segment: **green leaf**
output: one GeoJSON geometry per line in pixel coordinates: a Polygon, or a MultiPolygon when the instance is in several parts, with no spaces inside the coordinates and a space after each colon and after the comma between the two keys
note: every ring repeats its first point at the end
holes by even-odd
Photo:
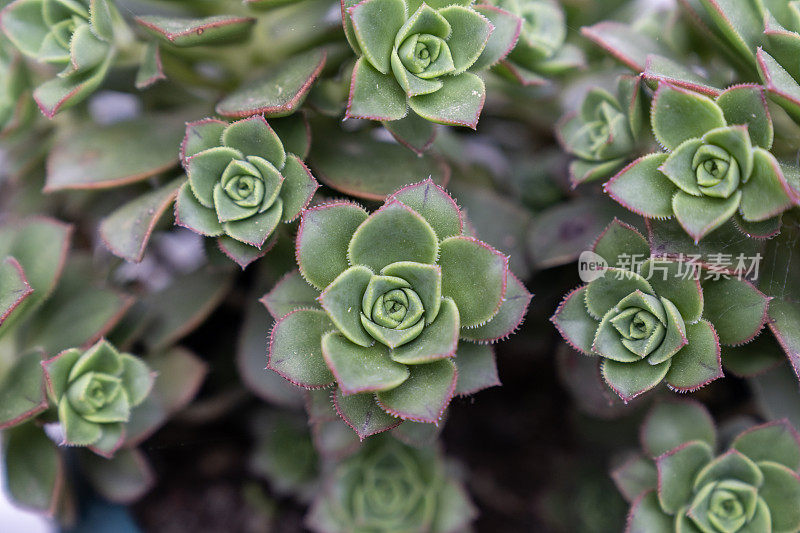
{"type": "Polygon", "coordinates": [[[670,387],[681,392],[692,392],[723,376],[721,364],[719,341],[713,326],[707,320],[702,320],[694,324],[686,324],[686,336],[688,343],[679,350],[672,358],[672,364],[667,375],[666,380],[670,387]]]}
{"type": "Polygon", "coordinates": [[[383,74],[370,65],[362,56],[356,63],[353,70],[350,89],[345,117],[387,121],[398,120],[406,116],[408,107],[406,99],[406,94],[392,74],[383,74]]]}
{"type": "Polygon", "coordinates": [[[102,64],[91,70],[85,72],[79,71],[64,77],[56,77],[44,82],[34,90],[33,97],[43,114],[47,117],[52,119],[58,112],[74,106],[83,101],[97,89],[102,83],[114,58],[114,53],[108,53],[102,64]]]}
{"type": "Polygon", "coordinates": [[[380,406],[387,412],[402,419],[435,424],[439,422],[454,393],[457,378],[455,365],[450,359],[445,359],[426,364],[408,366],[410,375],[402,384],[390,390],[377,393],[377,400],[380,406]]]}
{"type": "Polygon", "coordinates": [[[678,262],[665,260],[657,258],[652,258],[642,264],[640,270],[640,274],[645,277],[659,296],[667,299],[677,308],[682,319],[687,323],[697,322],[701,317],[704,307],[704,295],[697,279],[698,273],[678,262]]]}
{"type": "Polygon", "coordinates": [[[410,2],[406,2],[409,8],[409,17],[397,33],[395,37],[394,44],[395,48],[399,48],[406,38],[412,35],[421,33],[428,34],[444,39],[448,38],[451,32],[451,29],[448,22],[438,11],[438,7],[423,3],[412,6],[410,2]]]}
{"type": "Polygon", "coordinates": [[[642,234],[632,226],[621,221],[615,217],[612,221],[602,232],[594,244],[593,251],[604,259],[610,268],[630,268],[633,264],[650,257],[650,248],[649,244],[642,234]]]}
{"type": "Polygon", "coordinates": [[[498,312],[487,324],[473,328],[461,330],[461,338],[482,343],[491,343],[503,340],[509,336],[519,328],[524,318],[531,300],[533,296],[513,273],[508,271],[506,294],[498,312]]]}
{"type": "Polygon", "coordinates": [[[657,457],[656,462],[658,473],[658,496],[661,507],[666,513],[673,515],[677,514],[681,508],[689,504],[693,495],[693,482],[697,473],[713,459],[713,450],[705,441],[689,441],[657,457]]]}
{"type": "Polygon", "coordinates": [[[180,226],[185,227],[199,234],[207,236],[218,236],[224,233],[222,226],[219,221],[215,210],[211,208],[206,207],[199,202],[194,194],[188,181],[185,181],[178,192],[175,204],[175,223],[180,226]]]}
{"type": "Polygon", "coordinates": [[[178,161],[176,147],[180,145],[184,132],[184,121],[178,117],[167,115],[149,115],[129,121],[102,126],[92,123],[82,123],[61,129],[48,156],[47,167],[46,191],[51,191],[116,187],[144,180],[174,167],[178,161]]]}
{"type": "Polygon", "coordinates": [[[766,333],[755,338],[752,342],[736,347],[722,347],[721,357],[724,370],[739,377],[755,377],[785,363],[786,356],[774,336],[766,333]]]}
{"type": "Polygon", "coordinates": [[[683,142],[672,151],[659,169],[675,185],[687,194],[698,197],[702,195],[697,183],[696,171],[693,164],[696,152],[704,144],[702,139],[698,138],[691,138],[683,142]]]}
{"type": "Polygon", "coordinates": [[[782,300],[776,299],[771,301],[769,308],[769,326],[775,336],[786,354],[792,367],[796,373],[800,372],[800,339],[798,335],[798,324],[800,324],[800,307],[798,304],[789,302],[782,300]]]}
{"type": "Polygon", "coordinates": [[[712,482],[731,479],[740,481],[757,487],[761,485],[764,479],[763,474],[754,462],[736,450],[731,449],[724,454],[716,458],[699,472],[695,479],[694,485],[695,491],[712,482]]]}
{"type": "Polygon", "coordinates": [[[248,244],[256,248],[261,249],[269,237],[281,221],[283,204],[281,199],[277,198],[270,208],[263,212],[242,220],[236,220],[225,222],[222,225],[224,230],[227,235],[243,243],[248,244]]]}
{"type": "Polygon", "coordinates": [[[667,83],[679,87],[705,94],[715,96],[720,93],[720,89],[714,86],[704,76],[698,75],[696,71],[692,70],[691,66],[656,54],[652,54],[647,56],[645,69],[641,76],[648,81],[652,80],[659,83],[667,83]]]}
{"type": "Polygon", "coordinates": [[[54,443],[48,438],[43,429],[33,424],[26,424],[7,431],[5,437],[5,466],[5,484],[9,495],[15,503],[26,508],[50,515],[54,515],[62,493],[64,472],[59,453],[54,443]]]}
{"type": "Polygon", "coordinates": [[[703,283],[703,292],[705,299],[705,317],[713,323],[718,334],[720,343],[728,345],[739,345],[751,341],[762,329],[766,321],[769,298],[747,281],[727,276],[708,280],[703,283]]]}
{"type": "Polygon", "coordinates": [[[439,492],[439,506],[434,520],[433,531],[462,531],[469,528],[469,524],[474,520],[478,513],[476,508],[471,501],[462,483],[449,478],[439,492]]]}
{"type": "Polygon", "coordinates": [[[655,490],[658,484],[657,471],[652,460],[642,455],[636,455],[631,458],[610,472],[612,478],[619,491],[628,502],[632,502],[642,493],[648,491],[655,490]]]}
{"type": "Polygon", "coordinates": [[[119,17],[119,14],[113,6],[108,0],[90,0],[89,13],[89,18],[90,26],[98,37],[106,41],[111,41],[114,37],[114,26],[115,18],[119,17]]]}
{"type": "Polygon", "coordinates": [[[686,401],[667,401],[656,403],[651,409],[643,424],[640,434],[643,448],[650,457],[657,457],[689,441],[701,441],[709,445],[712,450],[716,448],[716,431],[713,420],[705,407],[696,401],[684,400],[686,401]]]}
{"type": "Polygon", "coordinates": [[[24,0],[15,2],[11,5],[6,3],[0,23],[4,34],[22,53],[29,57],[36,57],[45,38],[50,30],[42,15],[42,0],[24,0]]]}
{"type": "Polygon", "coordinates": [[[366,220],[368,215],[362,207],[348,201],[338,201],[307,209],[302,215],[296,245],[296,253],[300,272],[306,280],[320,290],[328,286],[338,275],[349,267],[347,256],[348,246],[356,229],[366,220]]]}
{"type": "Polygon", "coordinates": [[[758,463],[768,461],[782,465],[796,472],[800,466],[800,436],[788,420],[784,419],[751,428],[738,435],[731,444],[732,448],[737,450],[758,463]]]}
{"type": "Polygon", "coordinates": [[[142,90],[147,88],[162,80],[166,79],[166,75],[164,74],[160,51],[158,44],[154,42],[147,43],[144,51],[144,55],[136,75],[135,84],[136,88],[142,90]]]}
{"type": "Polygon", "coordinates": [[[485,101],[485,88],[483,80],[476,75],[469,72],[465,72],[457,76],[448,76],[441,78],[443,84],[442,88],[433,93],[409,98],[408,103],[413,110],[422,117],[433,122],[449,125],[464,126],[475,129],[485,101]]]}
{"type": "Polygon", "coordinates": [[[704,135],[707,131],[727,125],[722,111],[714,101],[707,97],[682,89],[665,85],[660,85],[653,101],[651,120],[654,133],[658,142],[668,150],[673,150],[686,140],[704,135]]]}
{"type": "Polygon", "coordinates": [[[17,260],[12,257],[7,257],[0,265],[0,326],[4,322],[7,317],[18,307],[20,303],[33,293],[33,289],[28,282],[22,267],[17,260]]]}
{"type": "Polygon", "coordinates": [[[701,0],[708,14],[725,37],[746,60],[752,60],[755,49],[761,41],[764,24],[761,8],[756,4],[742,4],[734,0],[701,0]]]}
{"type": "Polygon", "coordinates": [[[394,43],[395,37],[407,18],[406,4],[401,0],[368,0],[360,3],[348,10],[350,21],[352,23],[355,35],[364,57],[381,73],[388,74],[390,67],[390,58],[394,43]]]}
{"type": "Polygon", "coordinates": [[[45,395],[44,376],[41,365],[43,353],[37,350],[33,350],[18,357],[0,379],[0,428],[8,428],[21,423],[39,414],[47,408],[47,399],[45,395]]]}
{"type": "Polygon", "coordinates": [[[501,8],[488,5],[473,6],[473,9],[487,19],[494,27],[480,56],[470,68],[475,71],[482,70],[493,66],[506,57],[516,45],[522,26],[521,18],[501,8]]]}
{"type": "Polygon", "coordinates": [[[655,491],[646,492],[636,500],[632,506],[628,518],[628,525],[625,533],[674,533],[673,518],[662,511],[655,491]]]}
{"type": "Polygon", "coordinates": [[[310,309],[318,306],[317,299],[320,293],[306,282],[296,270],[288,273],[277,282],[268,293],[263,296],[259,301],[267,308],[274,319],[278,320],[293,310],[303,308],[310,309]]]}
{"type": "Polygon", "coordinates": [[[120,377],[122,381],[122,385],[127,394],[131,407],[135,407],[141,404],[148,395],[152,389],[156,376],[142,359],[128,354],[122,354],[123,371],[120,377]]]}
{"type": "Polygon", "coordinates": [[[791,189],[785,178],[780,165],[772,154],[760,148],[755,148],[754,153],[754,167],[750,179],[742,185],[741,213],[746,221],[762,221],[775,216],[788,209],[800,201],[796,192],[791,189]]]}
{"type": "Polygon", "coordinates": [[[310,202],[319,185],[303,162],[296,155],[289,153],[282,173],[284,180],[280,193],[280,197],[283,203],[282,222],[291,222],[297,218],[310,202]]]}
{"type": "Polygon", "coordinates": [[[262,115],[257,115],[230,124],[225,127],[221,135],[222,145],[237,150],[246,156],[258,156],[269,162],[278,170],[283,169],[286,159],[286,155],[281,141],[262,115]]]}
{"type": "Polygon", "coordinates": [[[143,257],[147,244],[155,226],[166,211],[174,202],[179,189],[186,179],[181,177],[166,184],[158,189],[149,192],[127,203],[102,220],[99,229],[100,235],[107,248],[116,255],[130,262],[139,262],[143,257]]]}
{"type": "Polygon", "coordinates": [[[674,212],[677,220],[684,229],[697,243],[709,233],[719,227],[725,222],[731,218],[738,208],[742,197],[742,191],[737,191],[728,198],[695,197],[680,191],[675,194],[672,203],[674,212]]]}
{"type": "Polygon", "coordinates": [[[760,76],[764,82],[765,89],[769,93],[770,97],[786,110],[789,115],[797,122],[800,121],[800,84],[789,75],[786,71],[775,59],[762,49],[758,49],[757,53],[758,67],[760,76]]]}
{"type": "Polygon", "coordinates": [[[651,365],[646,359],[633,363],[625,363],[603,358],[601,365],[601,374],[606,382],[623,401],[627,402],[650,390],[660,383],[667,373],[670,367],[670,359],[656,365],[651,365]]]}
{"type": "Polygon", "coordinates": [[[348,340],[362,347],[368,347],[374,344],[374,340],[363,327],[361,319],[362,297],[373,275],[373,271],[366,267],[358,265],[349,268],[340,274],[319,296],[319,302],[335,326],[348,340]]]}
{"type": "Polygon", "coordinates": [[[742,180],[746,181],[753,171],[753,147],[746,126],[726,126],[726,127],[715,129],[707,132],[702,138],[705,144],[721,147],[737,161],[741,172],[742,180]]]}
{"type": "Polygon", "coordinates": [[[343,395],[341,389],[337,389],[333,399],[336,410],[342,418],[358,435],[361,440],[365,438],[397,427],[402,421],[386,413],[375,401],[374,395],[369,393],[363,394],[343,395]]]}
{"type": "Polygon", "coordinates": [[[648,281],[634,272],[628,270],[609,268],[604,271],[602,276],[589,283],[586,290],[586,303],[589,313],[598,320],[605,316],[607,312],[613,308],[624,298],[630,294],[639,291],[648,295],[656,295],[648,281]]]}
{"type": "Polygon", "coordinates": [[[458,377],[455,394],[461,396],[466,396],[491,387],[501,385],[498,373],[494,350],[491,346],[475,344],[470,342],[459,342],[456,354],[455,361],[458,372],[458,377]]]}
{"type": "Polygon", "coordinates": [[[333,329],[333,325],[323,311],[299,309],[288,314],[276,323],[272,331],[268,363],[267,367],[276,372],[294,384],[308,389],[323,388],[335,381],[324,360],[321,340],[323,335],[333,329]]]}
{"type": "Polygon", "coordinates": [[[668,154],[658,153],[653,153],[638,159],[620,171],[605,184],[604,189],[612,198],[628,209],[647,218],[663,218],[672,216],[672,198],[676,190],[675,186],[658,170],[667,159],[668,154]]]}
{"type": "Polygon", "coordinates": [[[586,306],[586,286],[574,290],[566,295],[551,319],[557,329],[567,343],[573,348],[587,355],[595,354],[592,347],[599,324],[598,320],[592,317],[588,312],[586,306]]]}
{"type": "Polygon", "coordinates": [[[93,34],[89,25],[81,25],[74,31],[70,40],[70,56],[71,68],[75,71],[85,71],[101,64],[109,52],[108,45],[93,34]]]}
{"type": "Polygon", "coordinates": [[[436,137],[436,126],[430,122],[415,114],[407,114],[404,118],[394,121],[383,122],[383,125],[397,141],[416,153],[417,155],[421,155],[429,149],[436,137]]]}
{"type": "Polygon", "coordinates": [[[433,322],[426,325],[417,338],[391,350],[391,359],[397,362],[409,365],[423,364],[434,360],[451,357],[455,354],[458,343],[459,329],[459,316],[458,309],[451,298],[442,298],[441,307],[433,322]]]}
{"type": "Polygon", "coordinates": [[[244,159],[244,154],[233,148],[222,146],[218,146],[203,151],[186,160],[186,170],[189,177],[189,184],[194,195],[203,206],[210,208],[215,207],[214,189],[221,180],[223,173],[232,161],[244,159]]]}
{"type": "Polygon", "coordinates": [[[185,166],[187,159],[199,153],[208,149],[217,147],[221,145],[222,134],[228,124],[229,123],[216,119],[207,118],[202,120],[186,123],[185,135],[181,145],[181,159],[185,166]]]}
{"type": "Polygon", "coordinates": [[[248,38],[256,21],[255,18],[226,15],[220,15],[203,18],[187,18],[152,16],[141,16],[136,18],[136,22],[147,30],[153,35],[176,47],[185,47],[226,44],[243,41],[248,38]]]}
{"type": "Polygon", "coordinates": [[[216,105],[216,112],[225,117],[244,117],[260,114],[270,117],[281,117],[289,115],[296,111],[304,101],[314,82],[320,74],[325,63],[327,54],[324,49],[318,48],[290,58],[272,67],[255,81],[245,85],[227,96],[216,105]]]}
{"type": "Polygon", "coordinates": [[[154,475],[150,466],[142,453],[136,449],[120,449],[111,460],[92,454],[86,453],[80,455],[81,472],[84,472],[89,482],[97,492],[110,501],[126,504],[134,502],[141,498],[155,483],[154,475]]]}
{"type": "Polygon", "coordinates": [[[409,370],[403,365],[391,360],[389,351],[386,346],[376,343],[369,347],[364,347],[354,344],[341,334],[335,331],[330,331],[322,337],[322,352],[326,363],[336,377],[336,381],[343,394],[348,395],[369,392],[390,390],[397,387],[409,378],[409,370]]]}
{"type": "Polygon", "coordinates": [[[389,264],[401,261],[409,261],[434,264],[440,249],[435,232],[423,217],[400,202],[391,202],[386,204],[363,222],[354,233],[348,246],[347,257],[350,264],[369,266],[374,271],[379,271],[389,264]]]}
{"type": "Polygon", "coordinates": [[[508,257],[486,244],[470,237],[456,236],[445,239],[441,244],[438,264],[442,267],[442,295],[452,298],[458,308],[462,328],[470,328],[483,325],[498,313],[506,292],[508,269],[508,257]]]}
{"type": "Polygon", "coordinates": [[[667,57],[671,55],[669,48],[660,40],[643,32],[638,31],[630,25],[621,22],[611,21],[606,21],[581,28],[581,33],[607,51],[615,58],[637,73],[645,70],[648,56],[654,54],[667,57]]]}
{"type": "Polygon", "coordinates": [[[770,511],[772,531],[796,531],[800,526],[800,477],[797,472],[781,464],[767,461],[760,461],[758,466],[764,476],[764,483],[759,489],[758,494],[766,504],[770,511]]]}
{"type": "Polygon", "coordinates": [[[381,270],[381,275],[397,277],[408,282],[419,297],[423,305],[426,323],[430,324],[437,316],[441,305],[441,268],[437,265],[431,265],[406,261],[401,261],[389,265],[381,270]]]}
{"type": "Polygon", "coordinates": [[[64,444],[72,446],[87,446],[95,443],[102,437],[102,430],[101,425],[96,423],[87,421],[73,409],[68,399],[62,398],[58,405],[58,417],[64,432],[64,444]]]}
{"type": "Polygon", "coordinates": [[[733,125],[740,124],[746,125],[750,137],[753,144],[769,150],[772,145],[774,135],[772,121],[769,113],[763,88],[757,85],[746,84],[732,87],[723,92],[716,100],[724,115],[726,122],[733,125]]]}
{"type": "Polygon", "coordinates": [[[421,182],[405,186],[387,197],[387,201],[396,200],[409,207],[424,217],[434,230],[439,240],[461,234],[463,226],[462,214],[458,206],[451,196],[441,187],[429,178],[421,182]]]}
{"type": "Polygon", "coordinates": [[[439,10],[438,13],[446,19],[450,25],[451,31],[447,42],[451,52],[455,68],[452,74],[456,76],[464,72],[474,64],[480,56],[484,49],[494,28],[487,18],[471,8],[457,5],[450,5],[439,10]]]}
{"type": "Polygon", "coordinates": [[[309,153],[311,142],[311,128],[305,113],[301,112],[289,116],[271,119],[270,125],[277,134],[282,143],[287,155],[290,153],[295,154],[301,160],[307,159],[309,153]]]}

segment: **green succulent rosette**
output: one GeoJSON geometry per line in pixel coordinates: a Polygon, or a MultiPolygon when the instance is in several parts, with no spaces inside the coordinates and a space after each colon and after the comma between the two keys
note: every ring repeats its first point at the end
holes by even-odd
{"type": "Polygon", "coordinates": [[[595,256],[604,265],[595,279],[569,293],[550,319],[570,346],[587,355],[600,357],[600,371],[605,382],[626,402],[652,389],[664,380],[671,389],[680,392],[694,391],[723,376],[720,345],[737,346],[752,341],[764,328],[769,298],[748,282],[731,276],[699,281],[701,274],[690,264],[651,255],[649,242],[636,230],[616,220],[601,234],[593,249],[595,256]],[[731,309],[730,298],[748,302],[747,306],[731,309]]]}
{"type": "MultiPolygon", "coordinates": [[[[409,107],[420,117],[438,123],[475,128],[485,100],[485,88],[483,80],[471,71],[494,64],[507,54],[515,38],[514,34],[499,34],[489,42],[495,27],[487,17],[471,6],[471,1],[453,3],[434,0],[426,3],[415,0],[365,0],[359,3],[342,0],[343,23],[350,45],[359,56],[353,70],[346,117],[393,121],[406,117],[409,107]]],[[[504,23],[516,23],[517,19],[503,11],[500,15],[504,23]]]]}
{"type": "Polygon", "coordinates": [[[58,418],[64,432],[64,444],[72,446],[87,446],[97,453],[109,457],[113,455],[125,439],[125,423],[129,420],[132,409],[142,403],[151,391],[156,376],[141,359],[129,354],[121,353],[107,341],[101,340],[87,350],[69,349],[42,363],[44,369],[48,395],[51,402],[57,406],[58,418]]]}
{"type": "Polygon", "coordinates": [[[566,20],[563,9],[559,3],[554,0],[494,0],[494,5],[520,18],[522,22],[518,38],[511,52],[495,67],[495,71],[524,85],[542,85],[548,82],[548,78],[562,74],[584,65],[584,56],[578,47],[565,43],[567,32],[566,20]]]}
{"type": "Polygon", "coordinates": [[[736,215],[742,229],[778,226],[780,214],[800,203],[800,193],[787,181],[786,172],[797,173],[796,166],[779,163],[769,151],[773,140],[773,127],[762,89],[753,85],[736,86],[723,92],[714,100],[682,88],[661,84],[653,100],[651,123],[654,135],[667,152],[649,154],[630,164],[606,183],[605,189],[610,196],[629,209],[647,218],[675,218],[689,235],[697,242],[736,215]]]}
{"type": "Polygon", "coordinates": [[[355,455],[338,465],[327,480],[325,488],[316,499],[305,522],[312,531],[328,533],[361,533],[376,532],[395,533],[415,531],[427,531],[433,533],[453,533],[467,530],[476,513],[474,508],[461,484],[448,473],[443,459],[435,449],[419,449],[408,446],[390,438],[378,438],[370,441],[355,455]]]}
{"type": "Polygon", "coordinates": [[[789,421],[783,420],[749,428],[734,438],[726,452],[716,455],[718,436],[711,416],[702,405],[694,402],[660,403],[653,407],[644,423],[641,433],[643,453],[633,457],[612,472],[612,476],[621,492],[631,504],[627,531],[652,531],[706,533],[761,533],[794,532],[800,529],[800,437],[789,421]]]}
{"type": "Polygon", "coordinates": [[[33,96],[44,114],[51,118],[59,111],[82,101],[102,83],[120,44],[126,44],[130,37],[124,22],[112,3],[106,0],[16,0],[4,8],[0,15],[0,29],[21,53],[39,62],[59,69],[58,75],[42,84],[34,90],[33,96]]]}
{"type": "Polygon", "coordinates": [[[646,98],[641,88],[641,76],[621,76],[618,81],[616,96],[600,87],[592,87],[582,101],[578,112],[568,114],[556,125],[558,139],[564,150],[577,158],[570,165],[570,178],[573,186],[611,176],[632,159],[642,132],[645,113],[646,98]]]}
{"type": "Polygon", "coordinates": [[[219,247],[243,267],[267,251],[269,247],[268,240],[279,224],[293,221],[308,204],[319,185],[299,156],[285,151],[283,144],[262,115],[257,115],[229,124],[220,120],[208,119],[187,124],[186,134],[180,155],[189,180],[179,190],[175,209],[176,223],[204,236],[219,237],[219,247]]]}
{"type": "Polygon", "coordinates": [[[272,331],[268,367],[298,386],[314,390],[334,386],[333,400],[340,417],[363,438],[395,427],[405,420],[437,424],[454,394],[469,394],[499,383],[491,344],[510,335],[522,321],[531,295],[508,269],[508,258],[487,244],[464,234],[463,215],[452,198],[430,180],[406,187],[389,196],[382,207],[370,215],[361,206],[345,201],[328,203],[303,211],[296,246],[299,273],[289,274],[263,300],[277,322],[272,331]]]}

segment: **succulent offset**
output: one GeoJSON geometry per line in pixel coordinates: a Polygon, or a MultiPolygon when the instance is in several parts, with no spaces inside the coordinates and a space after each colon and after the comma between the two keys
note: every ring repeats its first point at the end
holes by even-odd
{"type": "Polygon", "coordinates": [[[246,245],[255,255],[261,251],[279,223],[294,221],[310,200],[319,185],[298,155],[286,152],[280,139],[262,116],[255,116],[229,124],[219,120],[209,119],[188,124],[180,156],[189,179],[179,191],[176,207],[176,222],[202,235],[219,238],[222,250],[246,245]]]}
{"type": "Polygon", "coordinates": [[[756,337],[764,326],[768,299],[747,281],[733,278],[703,280],[697,266],[651,255],[650,246],[646,239],[633,228],[614,220],[594,244],[594,253],[605,262],[598,277],[567,295],[551,319],[566,341],[575,349],[587,355],[600,356],[603,379],[625,402],[653,388],[663,380],[674,390],[681,392],[693,391],[723,376],[720,341],[727,345],[745,344],[756,337]],[[724,303],[733,293],[745,301],[752,298],[752,304],[746,308],[732,309],[724,303]]]}
{"type": "Polygon", "coordinates": [[[120,353],[105,340],[101,340],[87,350],[75,349],[66,350],[43,363],[48,395],[53,403],[57,405],[58,417],[64,432],[64,443],[73,446],[89,446],[99,454],[110,456],[118,449],[125,437],[125,424],[130,418],[131,409],[142,403],[152,388],[155,376],[142,360],[130,354],[120,353]]]}
{"type": "Polygon", "coordinates": [[[715,100],[688,90],[661,84],[654,98],[651,119],[654,136],[667,151],[646,155],[622,170],[605,185],[606,191],[625,207],[647,218],[668,218],[674,216],[689,235],[697,242],[738,213],[745,224],[763,223],[777,217],[800,202],[800,194],[788,182],[781,165],[769,151],[773,141],[773,125],[760,87],[749,85],[734,87],[724,92],[715,100]]]}
{"type": "Polygon", "coordinates": [[[600,87],[594,87],[586,94],[578,112],[566,115],[559,123],[557,127],[560,142],[565,150],[578,158],[570,164],[570,176],[573,185],[608,177],[616,172],[628,161],[634,157],[637,143],[642,133],[646,101],[640,77],[622,76],[618,79],[616,95],[612,94],[600,87]]]}
{"type": "Polygon", "coordinates": [[[312,389],[336,385],[334,400],[338,413],[362,438],[397,426],[403,420],[437,423],[455,393],[468,394],[498,383],[491,347],[471,344],[495,342],[513,333],[523,318],[531,295],[508,269],[508,258],[488,245],[464,233],[464,217],[452,198],[430,180],[403,188],[390,196],[382,207],[370,215],[359,205],[345,201],[322,204],[303,212],[296,245],[299,273],[312,287],[299,283],[296,274],[285,279],[263,300],[278,321],[271,334],[269,367],[297,385],[312,389]],[[275,309],[274,300],[295,301],[294,309],[275,309]]]}
{"type": "Polygon", "coordinates": [[[766,533],[798,531],[800,524],[800,436],[787,420],[753,426],[738,434],[723,453],[718,453],[721,447],[715,426],[708,411],[701,405],[693,402],[660,403],[652,408],[641,432],[643,454],[635,456],[613,471],[612,476],[623,495],[631,502],[627,532],[648,531],[722,533],[766,533]]]}
{"type": "MultiPolygon", "coordinates": [[[[502,42],[487,45],[495,26],[468,2],[453,4],[436,0],[428,3],[411,0],[366,0],[359,3],[342,0],[343,23],[350,45],[359,56],[353,70],[346,117],[393,121],[406,117],[409,108],[420,117],[434,122],[475,128],[485,100],[484,81],[470,70],[477,62],[482,69],[494,64],[507,54],[513,42],[512,36],[504,36],[502,42]]],[[[503,11],[504,21],[518,22],[515,18],[503,11]]]]}
{"type": "Polygon", "coordinates": [[[402,444],[392,438],[378,438],[370,441],[355,455],[341,463],[331,474],[327,489],[319,494],[305,522],[313,531],[329,533],[363,533],[379,531],[389,533],[412,531],[428,531],[432,533],[452,533],[465,530],[475,515],[475,511],[462,486],[447,470],[447,466],[435,449],[418,449],[402,444]]]}

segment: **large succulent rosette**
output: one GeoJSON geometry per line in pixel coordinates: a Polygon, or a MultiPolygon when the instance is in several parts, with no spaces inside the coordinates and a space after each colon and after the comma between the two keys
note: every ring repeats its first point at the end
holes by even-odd
{"type": "Polygon", "coordinates": [[[602,378],[625,401],[633,399],[664,381],[674,390],[682,392],[693,391],[723,376],[720,344],[738,346],[752,341],[764,327],[769,299],[747,281],[728,276],[700,281],[702,275],[697,266],[651,255],[649,243],[636,229],[614,220],[594,245],[595,257],[604,263],[597,277],[568,294],[551,319],[566,341],[575,349],[587,355],[600,356],[602,378]],[[729,304],[732,297],[744,305],[732,310],[729,304]]]}
{"type": "Polygon", "coordinates": [[[112,456],[125,438],[125,423],[129,420],[131,409],[142,403],[148,395],[154,383],[155,375],[142,360],[130,354],[120,353],[107,341],[101,340],[87,350],[69,349],[43,363],[49,399],[57,406],[58,418],[63,428],[65,445],[88,446],[98,454],[112,456]]]}
{"type": "Polygon", "coordinates": [[[737,214],[742,227],[763,231],[763,226],[776,226],[780,214],[800,202],[800,193],[789,184],[779,163],[769,151],[773,138],[773,127],[762,91],[758,86],[738,86],[725,91],[715,100],[687,90],[662,84],[655,95],[652,108],[651,123],[655,137],[668,152],[646,155],[624,169],[606,184],[606,191],[621,204],[635,212],[649,218],[669,218],[673,216],[696,242],[737,214]]]}
{"type": "Polygon", "coordinates": [[[188,179],[179,192],[176,204],[176,223],[205,236],[218,237],[221,249],[243,266],[266,251],[268,240],[279,223],[295,220],[319,186],[299,156],[286,152],[280,139],[262,116],[254,116],[229,124],[220,120],[208,119],[188,124],[181,155],[188,179]]]}
{"type": "Polygon", "coordinates": [[[51,117],[61,109],[77,103],[94,91],[102,82],[115,55],[115,34],[119,34],[124,24],[114,5],[105,0],[17,0],[7,6],[0,14],[0,28],[19,51],[41,63],[48,64],[60,69],[57,77],[42,84],[34,92],[34,97],[44,113],[51,117]]]}
{"type": "MultiPolygon", "coordinates": [[[[353,71],[346,116],[386,121],[398,120],[406,116],[409,107],[419,116],[437,123],[475,127],[485,100],[485,88],[482,79],[471,71],[494,64],[507,54],[516,38],[513,33],[504,32],[489,43],[495,26],[469,2],[453,2],[405,0],[365,0],[359,3],[342,0],[343,20],[349,42],[359,57],[353,71]]],[[[496,15],[503,24],[518,25],[518,19],[503,10],[496,15]]]]}
{"type": "Polygon", "coordinates": [[[658,531],[682,533],[764,533],[793,532],[800,529],[800,436],[788,421],[783,420],[749,428],[735,437],[726,452],[717,456],[718,437],[712,420],[705,407],[693,402],[660,403],[651,410],[641,432],[643,453],[632,458],[613,471],[612,476],[623,495],[632,503],[626,532],[658,531]]]}
{"type": "Polygon", "coordinates": [[[446,467],[440,455],[433,449],[419,449],[404,445],[391,438],[382,438],[370,441],[355,455],[338,466],[312,507],[306,523],[314,531],[328,533],[359,533],[378,532],[395,533],[415,531],[427,531],[433,533],[463,532],[476,513],[461,484],[446,472],[446,467]]]}
{"type": "Polygon", "coordinates": [[[268,367],[297,385],[311,389],[335,386],[334,401],[338,413],[362,438],[395,427],[404,420],[437,424],[454,394],[468,394],[498,383],[493,353],[489,344],[510,335],[522,321],[531,295],[508,269],[508,258],[485,243],[464,234],[462,213],[445,191],[430,180],[406,187],[388,197],[385,204],[371,215],[356,204],[343,201],[320,205],[303,212],[297,242],[298,273],[289,275],[263,299],[277,321],[272,333],[268,367]],[[300,282],[300,274],[312,287],[300,282]]]}

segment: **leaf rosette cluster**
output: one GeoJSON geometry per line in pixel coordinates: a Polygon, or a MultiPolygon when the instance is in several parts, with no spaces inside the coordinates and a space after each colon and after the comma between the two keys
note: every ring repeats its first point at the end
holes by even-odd
{"type": "Polygon", "coordinates": [[[797,531],[800,525],[800,436],[788,421],[783,420],[749,428],[734,438],[726,452],[716,455],[718,436],[712,420],[705,408],[695,402],[660,403],[651,410],[641,432],[643,454],[634,457],[611,473],[622,494],[632,503],[628,519],[628,531],[662,531],[712,533],[767,533],[797,531]]]}
{"type": "Polygon", "coordinates": [[[404,188],[388,197],[385,204],[371,215],[356,204],[344,201],[325,204],[304,211],[295,248],[300,272],[287,277],[263,299],[277,321],[271,335],[269,367],[297,385],[311,389],[335,386],[334,401],[338,413],[362,438],[392,428],[405,420],[437,424],[454,394],[468,394],[498,383],[493,353],[488,344],[508,336],[517,328],[525,313],[531,295],[508,269],[508,258],[484,242],[464,234],[463,215],[451,197],[430,180],[404,188]],[[311,286],[301,283],[300,274],[311,286]]]}
{"type": "Polygon", "coordinates": [[[769,151],[773,140],[773,126],[762,91],[758,86],[737,86],[723,92],[715,100],[687,90],[662,84],[655,95],[652,108],[651,123],[655,138],[669,152],[649,154],[637,160],[614,176],[605,186],[607,192],[622,205],[643,216],[650,218],[675,218],[696,243],[737,214],[743,226],[776,225],[779,215],[800,202],[798,192],[790,186],[781,165],[769,151]]]}
{"type": "Polygon", "coordinates": [[[652,257],[648,241],[635,229],[616,220],[603,232],[593,250],[606,264],[598,277],[568,294],[551,319],[566,341],[575,349],[587,355],[600,356],[602,377],[625,402],[665,382],[674,390],[682,392],[693,391],[723,376],[720,344],[731,346],[750,342],[764,327],[769,299],[748,282],[734,277],[700,280],[702,275],[691,265],[663,258],[652,257]],[[731,309],[727,301],[735,296],[745,307],[731,309]]]}
{"type": "Polygon", "coordinates": [[[266,250],[268,240],[280,222],[292,222],[308,204],[319,185],[298,155],[286,152],[280,139],[261,115],[231,123],[210,119],[188,124],[181,155],[188,179],[179,191],[176,206],[176,222],[204,236],[221,237],[220,246],[225,250],[243,246],[255,253],[266,250]]]}
{"type": "Polygon", "coordinates": [[[416,449],[389,438],[372,440],[358,453],[341,464],[332,474],[327,487],[316,500],[307,519],[307,524],[312,530],[326,533],[345,532],[349,533],[423,531],[442,533],[462,531],[475,516],[475,511],[460,483],[447,473],[446,466],[437,452],[432,449],[416,449]]]}
{"type": "Polygon", "coordinates": [[[58,417],[63,429],[65,444],[75,446],[87,446],[100,455],[111,456],[118,449],[125,437],[125,423],[129,420],[131,409],[142,403],[151,391],[156,376],[141,359],[129,354],[119,352],[107,341],[101,340],[87,350],[69,349],[43,363],[48,396],[57,407],[58,417]]]}

